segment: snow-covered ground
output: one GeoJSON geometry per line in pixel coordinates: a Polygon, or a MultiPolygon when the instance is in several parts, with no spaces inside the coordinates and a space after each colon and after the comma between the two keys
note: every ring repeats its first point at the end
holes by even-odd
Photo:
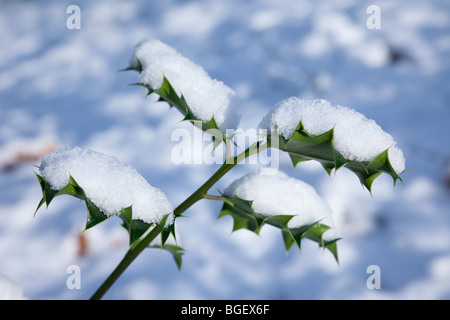
{"type": "MultiPolygon", "coordinates": [[[[398,183],[394,190],[391,177],[383,175],[375,181],[371,194],[361,186],[356,176],[343,168],[330,178],[317,162],[301,163],[294,171],[287,154],[280,154],[280,170],[315,187],[331,208],[338,232],[344,238],[338,242],[340,265],[336,264],[330,252],[318,250],[316,243],[304,241],[301,253],[293,249],[286,255],[279,230],[266,226],[259,236],[243,230],[231,234],[232,222],[228,217],[216,221],[221,203],[204,200],[193,205],[176,224],[180,244],[186,251],[180,272],[167,252],[149,249],[136,260],[104,297],[111,299],[450,299],[450,127],[450,3],[444,0],[424,1],[278,1],[274,0],[124,1],[2,1],[0,7],[0,298],[57,299],[88,299],[119,262],[127,248],[127,235],[115,217],[83,233],[86,216],[84,205],[71,197],[57,197],[46,211],[44,207],[33,217],[42,194],[34,173],[42,155],[58,147],[75,145],[111,155],[132,166],[154,186],[161,189],[175,208],[217,169],[218,165],[174,164],[170,155],[177,141],[170,141],[176,128],[193,129],[188,123],[180,123],[181,114],[151,97],[144,100],[146,89],[125,85],[139,81],[137,72],[117,72],[127,66],[136,44],[143,39],[157,38],[170,45],[235,91],[243,129],[256,128],[262,118],[278,101],[294,96],[310,99],[322,99],[357,110],[376,122],[394,137],[405,156],[407,173],[401,174],[405,184],[398,183]],[[73,3],[81,8],[81,29],[68,30],[66,9],[73,3]],[[381,29],[369,29],[366,24],[370,4],[380,7],[381,29]],[[381,272],[381,289],[369,289],[367,267],[378,265],[381,272]],[[81,289],[68,289],[67,282],[71,265],[79,266],[81,273],[81,289]]],[[[258,164],[238,165],[214,187],[221,190],[243,175],[258,169],[258,164]]]]}

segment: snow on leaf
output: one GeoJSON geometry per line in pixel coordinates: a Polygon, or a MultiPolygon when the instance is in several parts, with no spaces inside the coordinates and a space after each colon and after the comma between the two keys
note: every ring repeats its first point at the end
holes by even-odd
{"type": "Polygon", "coordinates": [[[318,243],[320,247],[328,248],[337,259],[337,246],[333,245],[338,239],[331,230],[325,237],[325,232],[332,229],[330,212],[328,207],[311,186],[297,179],[292,178],[277,170],[272,170],[270,174],[261,170],[246,175],[234,181],[219,199],[223,201],[223,205],[218,217],[232,216],[233,222],[233,230],[246,229],[258,234],[264,225],[270,225],[281,230],[287,252],[295,242],[300,250],[302,239],[308,239],[318,243]]]}
{"type": "Polygon", "coordinates": [[[311,160],[319,161],[329,175],[333,169],[337,170],[342,167],[346,167],[355,173],[363,185],[370,191],[373,181],[382,173],[389,174],[393,179],[395,184],[405,170],[405,160],[402,152],[397,146],[392,136],[386,132],[373,120],[350,108],[342,106],[336,106],[325,100],[321,99],[310,100],[293,97],[281,101],[265,115],[259,125],[260,129],[269,130],[268,141],[271,147],[277,148],[288,153],[294,166],[301,162],[311,160]]]}
{"type": "Polygon", "coordinates": [[[288,153],[295,168],[299,162],[313,160],[318,161],[330,175],[333,169],[337,170],[344,167],[356,174],[362,184],[370,191],[373,182],[380,174],[385,173],[390,175],[393,179],[395,184],[397,180],[403,181],[399,175],[403,172],[397,173],[393,168],[389,159],[388,149],[382,152],[370,161],[361,162],[354,160],[347,160],[336,150],[333,143],[334,133],[334,128],[320,135],[312,135],[305,131],[301,119],[297,127],[291,138],[287,140],[277,132],[268,136],[267,138],[270,145],[288,153]]]}
{"type": "Polygon", "coordinates": [[[218,126],[214,116],[208,120],[202,120],[197,117],[187,103],[185,98],[182,94],[179,96],[167,78],[164,75],[162,84],[160,88],[154,90],[147,84],[140,83],[132,84],[142,86],[148,90],[147,95],[156,94],[160,97],[158,101],[163,101],[168,103],[172,107],[174,107],[184,116],[183,121],[189,121],[194,124],[199,124],[199,126],[202,130],[211,134],[214,141],[214,145],[215,147],[223,141],[224,143],[227,138],[223,132],[218,126]]]}
{"type": "Polygon", "coordinates": [[[88,212],[86,224],[84,229],[86,230],[100,223],[109,218],[109,216],[103,213],[101,209],[100,209],[87,198],[84,191],[78,184],[72,176],[69,177],[69,181],[67,185],[60,190],[53,189],[47,181],[43,177],[36,173],[36,175],[41,185],[41,188],[43,193],[43,197],[35,213],[36,213],[43,203],[45,203],[47,208],[56,196],[64,195],[69,195],[77,198],[84,201],[88,212]]]}
{"type": "Polygon", "coordinates": [[[81,200],[85,203],[87,210],[86,230],[100,223],[113,216],[118,216],[123,220],[123,225],[130,234],[130,245],[136,241],[153,225],[163,224],[163,234],[174,232],[173,219],[173,209],[164,193],[151,185],[133,168],[120,162],[116,158],[78,147],[55,150],[43,158],[39,168],[40,174],[35,173],[40,184],[43,196],[36,209],[35,214],[44,203],[48,207],[54,198],[61,195],[69,195],[81,200]],[[76,175],[76,181],[72,174],[76,175]]]}

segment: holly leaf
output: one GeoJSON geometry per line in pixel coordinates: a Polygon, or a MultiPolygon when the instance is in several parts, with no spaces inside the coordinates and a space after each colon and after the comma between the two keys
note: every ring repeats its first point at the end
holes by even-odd
{"type": "Polygon", "coordinates": [[[128,231],[129,235],[129,245],[131,245],[146,233],[149,228],[153,226],[153,224],[147,223],[140,219],[132,219],[132,205],[120,211],[118,215],[123,221],[122,226],[128,231]]]}
{"type": "Polygon", "coordinates": [[[259,234],[260,226],[260,219],[257,218],[252,208],[252,202],[242,199],[235,195],[235,196],[231,198],[223,197],[224,204],[219,214],[218,219],[227,216],[231,216],[233,219],[233,231],[236,231],[240,229],[246,229],[254,232],[259,234]]]}
{"type": "Polygon", "coordinates": [[[261,214],[254,211],[252,207],[252,202],[241,198],[235,195],[231,198],[222,195],[221,199],[224,203],[217,219],[227,216],[231,216],[233,220],[233,232],[242,229],[246,229],[258,234],[263,226],[267,224],[280,229],[281,231],[286,250],[289,251],[294,243],[301,249],[301,243],[304,238],[318,243],[320,247],[328,249],[338,262],[337,244],[335,243],[340,239],[327,240],[326,242],[323,238],[323,234],[331,228],[318,222],[294,228],[288,226],[289,221],[296,215],[276,215],[265,217],[261,214]]]}
{"type": "Polygon", "coordinates": [[[339,262],[338,257],[337,246],[337,242],[341,238],[337,238],[330,240],[325,240],[323,236],[327,230],[331,229],[329,226],[322,224],[318,220],[318,222],[308,225],[303,226],[298,228],[287,228],[282,230],[284,243],[287,251],[291,248],[291,246],[295,243],[301,251],[301,243],[302,239],[308,239],[315,242],[319,244],[319,246],[329,250],[333,255],[337,262],[339,262]]]}
{"type": "Polygon", "coordinates": [[[273,133],[267,137],[269,145],[279,149],[288,153],[294,166],[303,161],[315,160],[322,164],[323,167],[329,175],[334,168],[336,171],[342,167],[349,169],[358,177],[362,185],[366,187],[371,193],[371,187],[373,182],[380,174],[385,173],[390,175],[393,179],[395,185],[398,180],[402,181],[399,175],[393,168],[390,162],[387,149],[375,157],[369,162],[361,162],[345,159],[335,148],[333,142],[334,132],[334,128],[320,135],[312,135],[305,131],[302,121],[300,121],[292,137],[288,140],[278,133],[277,128],[273,133]]]}
{"type": "Polygon", "coordinates": [[[187,103],[185,98],[182,93],[179,95],[165,76],[163,76],[163,81],[161,87],[157,89],[151,88],[148,84],[142,83],[131,84],[141,86],[147,89],[147,95],[156,94],[159,96],[159,101],[167,102],[172,107],[174,107],[184,116],[183,121],[189,121],[211,135],[214,143],[214,147],[216,147],[222,142],[226,142],[227,139],[225,135],[218,126],[214,117],[208,120],[204,120],[197,118],[187,103]]]}
{"type": "Polygon", "coordinates": [[[182,262],[182,257],[184,253],[184,249],[180,247],[177,245],[170,244],[166,244],[161,246],[159,245],[150,245],[149,248],[164,250],[168,252],[172,255],[175,262],[177,266],[178,270],[181,270],[182,262]]]}
{"type": "Polygon", "coordinates": [[[100,223],[109,218],[102,210],[92,203],[92,201],[86,197],[84,190],[81,188],[72,176],[69,176],[69,180],[67,185],[60,190],[56,190],[52,188],[48,182],[41,176],[39,174],[35,173],[41,186],[43,197],[40,202],[34,214],[36,214],[40,207],[45,203],[47,208],[55,197],[62,195],[67,195],[72,196],[84,201],[88,212],[86,224],[84,229],[86,230],[100,223]]]}
{"type": "MultiPolygon", "coordinates": [[[[117,212],[111,215],[106,214],[87,197],[83,189],[72,176],[69,176],[68,184],[60,190],[53,189],[47,181],[43,177],[36,173],[35,174],[40,184],[43,195],[34,214],[36,215],[36,213],[45,202],[47,208],[55,197],[62,195],[68,195],[84,201],[87,209],[87,218],[85,228],[87,230],[108,219],[113,216],[119,216],[122,221],[122,226],[128,231],[130,244],[131,245],[144,235],[151,227],[156,225],[153,223],[147,223],[140,219],[133,219],[132,205],[117,212]]],[[[171,214],[166,214],[157,226],[162,225],[163,245],[170,234],[174,234],[174,224],[165,227],[166,221],[171,214]]]]}

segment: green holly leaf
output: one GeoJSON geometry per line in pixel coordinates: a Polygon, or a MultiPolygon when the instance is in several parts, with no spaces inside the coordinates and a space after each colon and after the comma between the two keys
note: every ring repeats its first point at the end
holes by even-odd
{"type": "Polygon", "coordinates": [[[177,266],[178,270],[181,270],[182,262],[182,257],[184,253],[184,249],[178,246],[178,245],[169,244],[165,244],[161,246],[159,245],[150,245],[149,248],[164,250],[172,254],[174,260],[177,266]]]}
{"type": "Polygon", "coordinates": [[[122,226],[128,231],[129,235],[129,245],[131,245],[141,237],[145,233],[146,233],[148,229],[154,225],[146,222],[145,222],[140,219],[132,219],[132,205],[120,211],[118,215],[122,220],[123,222],[122,226]]]}
{"type": "Polygon", "coordinates": [[[134,64],[129,64],[129,66],[118,71],[132,71],[130,70],[137,71],[138,73],[142,72],[142,64],[140,60],[136,56],[136,63],[134,64]]]}
{"type": "MultiPolygon", "coordinates": [[[[36,176],[40,184],[43,195],[34,214],[38,213],[37,212],[44,203],[48,207],[53,199],[57,196],[64,195],[69,195],[84,201],[87,209],[87,219],[85,227],[85,231],[108,219],[113,216],[119,216],[122,220],[122,225],[129,233],[130,246],[131,245],[144,235],[151,227],[155,226],[155,224],[145,222],[140,219],[133,219],[132,206],[127,207],[112,215],[107,215],[90,200],[85,194],[83,189],[75,180],[72,176],[69,176],[69,181],[67,185],[60,190],[54,190],[50,185],[43,177],[36,173],[36,176]]],[[[157,227],[163,228],[161,232],[163,241],[162,244],[164,244],[170,234],[175,234],[174,225],[173,223],[166,227],[165,225],[168,218],[171,214],[166,214],[161,220],[157,227]]]]}
{"type": "Polygon", "coordinates": [[[75,197],[79,199],[84,201],[88,212],[86,224],[85,229],[86,230],[100,223],[109,218],[107,215],[87,198],[84,191],[78,184],[72,176],[69,176],[69,180],[67,185],[60,190],[54,190],[46,180],[41,176],[36,173],[36,175],[41,186],[43,197],[38,206],[35,212],[35,214],[45,202],[47,208],[53,199],[57,196],[63,195],[63,194],[75,197]]]}
{"type": "Polygon", "coordinates": [[[398,179],[402,181],[399,175],[393,168],[389,160],[388,149],[380,153],[369,162],[362,162],[347,160],[335,149],[333,142],[334,132],[334,128],[320,135],[312,135],[306,132],[301,121],[300,121],[292,137],[288,141],[275,130],[275,134],[270,135],[267,137],[269,145],[279,149],[288,153],[293,163],[294,167],[300,162],[314,160],[320,162],[329,175],[334,168],[336,172],[340,167],[344,167],[356,174],[362,184],[371,192],[371,187],[373,182],[380,174],[385,173],[390,175],[394,181],[394,186],[398,179]]]}
{"type": "Polygon", "coordinates": [[[304,238],[305,233],[315,224],[309,224],[307,225],[295,228],[282,228],[282,234],[286,250],[287,251],[289,251],[293,244],[296,244],[300,251],[301,249],[301,242],[304,238]]]}
{"type": "Polygon", "coordinates": [[[276,215],[264,218],[260,213],[255,213],[252,207],[252,201],[247,201],[235,195],[232,198],[223,196],[220,198],[224,203],[218,217],[219,218],[227,216],[231,216],[233,220],[233,232],[242,229],[246,229],[258,234],[263,226],[267,224],[280,229],[281,230],[286,250],[288,252],[294,243],[301,249],[301,243],[304,238],[318,243],[320,247],[328,249],[338,262],[337,244],[335,243],[340,239],[327,240],[326,242],[323,238],[323,234],[331,228],[318,222],[294,228],[287,227],[289,222],[296,215],[276,215]]]}
{"type": "Polygon", "coordinates": [[[330,240],[325,240],[322,235],[331,228],[327,225],[321,224],[318,220],[318,222],[308,225],[303,226],[299,228],[287,228],[282,230],[283,234],[283,238],[287,252],[295,242],[301,251],[301,239],[308,239],[312,241],[317,242],[319,246],[329,250],[333,255],[337,262],[339,262],[338,257],[337,246],[337,242],[341,238],[337,238],[330,240]]]}
{"type": "Polygon", "coordinates": [[[214,147],[216,147],[222,142],[226,142],[226,138],[225,134],[221,131],[213,117],[209,120],[202,120],[195,116],[191,109],[187,103],[182,93],[180,97],[168,79],[164,75],[162,84],[160,88],[156,89],[151,88],[149,85],[142,83],[136,83],[131,85],[136,85],[141,86],[147,89],[147,96],[153,94],[157,94],[159,97],[159,101],[163,101],[168,103],[172,107],[174,107],[184,116],[183,121],[189,121],[194,124],[195,124],[204,131],[211,134],[214,143],[214,147]]]}
{"type": "Polygon", "coordinates": [[[233,227],[233,231],[236,231],[240,229],[246,229],[254,232],[259,234],[260,226],[260,219],[257,218],[252,208],[252,202],[242,199],[237,196],[235,196],[232,198],[223,197],[224,204],[219,214],[218,219],[227,216],[232,216],[234,224],[233,227]]]}
{"type": "Polygon", "coordinates": [[[154,240],[150,243],[148,247],[151,248],[168,251],[173,257],[178,269],[181,269],[182,260],[182,256],[184,253],[184,249],[178,246],[175,233],[175,222],[177,218],[182,216],[175,216],[173,223],[167,226],[166,223],[167,220],[170,216],[170,214],[167,215],[165,215],[157,227],[161,228],[161,232],[159,236],[160,238],[160,243],[154,240]],[[166,243],[171,235],[175,243],[175,244],[166,243]]]}
{"type": "Polygon", "coordinates": [[[157,226],[153,223],[147,223],[140,219],[132,219],[132,208],[131,206],[120,211],[118,215],[122,220],[122,226],[129,232],[130,238],[129,244],[130,246],[145,234],[151,227],[157,227],[161,229],[161,240],[162,246],[165,244],[169,236],[171,235],[175,238],[175,224],[173,223],[167,226],[166,225],[167,220],[171,214],[165,215],[157,225],[157,226]]]}

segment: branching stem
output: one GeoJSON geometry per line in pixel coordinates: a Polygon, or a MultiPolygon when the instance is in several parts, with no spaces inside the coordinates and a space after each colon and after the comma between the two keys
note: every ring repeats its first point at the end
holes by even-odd
{"type": "MultiPolygon", "coordinates": [[[[209,179],[174,210],[174,215],[179,216],[198,201],[205,198],[219,200],[219,199],[214,196],[207,195],[208,190],[222,177],[236,165],[248,157],[258,153],[268,147],[267,143],[261,145],[261,142],[256,142],[243,152],[232,159],[227,158],[225,162],[209,179]]],[[[126,269],[137,257],[162,231],[162,225],[158,225],[143,238],[135,242],[129,249],[121,261],[109,276],[92,296],[91,300],[100,300],[126,269]]]]}

